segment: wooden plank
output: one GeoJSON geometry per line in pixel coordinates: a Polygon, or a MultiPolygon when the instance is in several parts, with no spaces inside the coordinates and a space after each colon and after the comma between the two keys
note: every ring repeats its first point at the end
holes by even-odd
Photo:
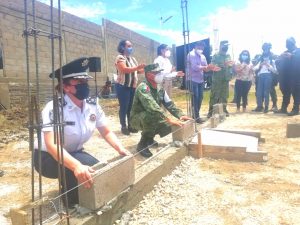
{"type": "MultiPolygon", "coordinates": [[[[241,161],[248,162],[252,161],[257,162],[263,162],[267,160],[267,152],[259,151],[258,148],[258,139],[255,137],[232,133],[223,132],[207,129],[203,129],[201,133],[202,151],[203,157],[210,157],[216,159],[236,160],[241,161]]],[[[200,158],[199,153],[198,139],[195,137],[189,145],[188,147],[190,155],[196,158],[200,158]]]]}
{"type": "Polygon", "coordinates": [[[203,145],[202,149],[204,154],[207,153],[223,153],[234,154],[245,153],[247,148],[246,146],[244,147],[232,146],[228,146],[210,145],[203,145]]]}
{"type": "Polygon", "coordinates": [[[268,160],[268,156],[267,152],[260,151],[258,152],[248,152],[240,153],[230,154],[223,152],[224,153],[210,152],[204,152],[203,156],[206,157],[217,159],[233,160],[245,162],[264,162],[268,160]]]}

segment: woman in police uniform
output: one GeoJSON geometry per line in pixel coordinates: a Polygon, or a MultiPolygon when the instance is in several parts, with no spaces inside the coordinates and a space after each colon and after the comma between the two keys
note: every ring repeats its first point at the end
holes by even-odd
{"type": "MultiPolygon", "coordinates": [[[[63,84],[62,85],[64,97],[61,103],[63,106],[63,120],[65,123],[63,137],[63,164],[66,170],[66,188],[63,188],[64,193],[66,190],[74,189],[67,193],[69,207],[78,203],[78,188],[72,189],[82,182],[86,188],[92,187],[92,175],[94,170],[90,167],[98,162],[98,160],[83,150],[83,144],[88,141],[91,137],[95,128],[97,128],[102,137],[121,155],[126,155],[127,152],[107,125],[105,115],[103,111],[96,101],[87,100],[89,93],[88,78],[91,78],[86,71],[88,67],[88,58],[79,58],[62,67],[63,84]]],[[[43,126],[42,132],[43,140],[41,151],[35,150],[35,169],[44,176],[50,178],[58,178],[58,164],[57,166],[58,157],[57,146],[54,141],[53,120],[53,100],[45,106],[42,112],[43,126]],[[41,155],[41,172],[40,170],[38,156],[39,152],[41,155]]],[[[55,77],[59,79],[60,69],[55,72],[55,77]]],[[[65,185],[61,184],[62,187],[65,185]]]]}

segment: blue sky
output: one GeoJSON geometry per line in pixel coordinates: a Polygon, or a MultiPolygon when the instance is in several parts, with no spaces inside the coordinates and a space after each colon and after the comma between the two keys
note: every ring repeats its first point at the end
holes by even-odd
{"type": "MultiPolygon", "coordinates": [[[[300,16],[298,12],[299,5],[298,0],[212,0],[205,1],[201,0],[187,0],[190,37],[191,42],[205,38],[210,37],[214,49],[216,49],[220,40],[227,39],[231,42],[231,47],[230,51],[234,58],[237,58],[237,54],[244,49],[248,49],[252,55],[260,53],[262,43],[267,41],[273,43],[273,51],[278,54],[285,50],[285,39],[290,36],[294,36],[300,43],[300,30],[299,28],[300,16]],[[217,36],[213,31],[218,29],[217,36]]],[[[61,0],[63,10],[101,25],[102,18],[106,18],[162,43],[179,45],[183,44],[182,27],[183,22],[182,17],[181,0],[61,0]],[[162,21],[171,16],[169,20],[162,24],[161,17],[162,21]]],[[[39,0],[49,5],[50,0],[39,0]]]]}

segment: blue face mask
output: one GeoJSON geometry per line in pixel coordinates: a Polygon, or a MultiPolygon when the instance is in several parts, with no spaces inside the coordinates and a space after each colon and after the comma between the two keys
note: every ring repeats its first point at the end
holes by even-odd
{"type": "Polygon", "coordinates": [[[241,60],[245,62],[246,61],[248,60],[248,55],[241,55],[241,60]]]}
{"type": "Polygon", "coordinates": [[[128,55],[132,54],[133,50],[133,48],[132,47],[128,47],[127,49],[126,47],[126,51],[128,55]]]}

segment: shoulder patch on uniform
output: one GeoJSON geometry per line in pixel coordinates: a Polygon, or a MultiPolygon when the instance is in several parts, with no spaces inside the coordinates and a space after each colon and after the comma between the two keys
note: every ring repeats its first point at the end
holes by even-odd
{"type": "Polygon", "coordinates": [[[150,89],[148,85],[144,84],[141,86],[141,89],[142,93],[149,93],[150,91],[150,89]]]}
{"type": "Polygon", "coordinates": [[[94,105],[96,105],[97,101],[97,98],[95,97],[89,97],[86,99],[86,103],[94,105]]]}

